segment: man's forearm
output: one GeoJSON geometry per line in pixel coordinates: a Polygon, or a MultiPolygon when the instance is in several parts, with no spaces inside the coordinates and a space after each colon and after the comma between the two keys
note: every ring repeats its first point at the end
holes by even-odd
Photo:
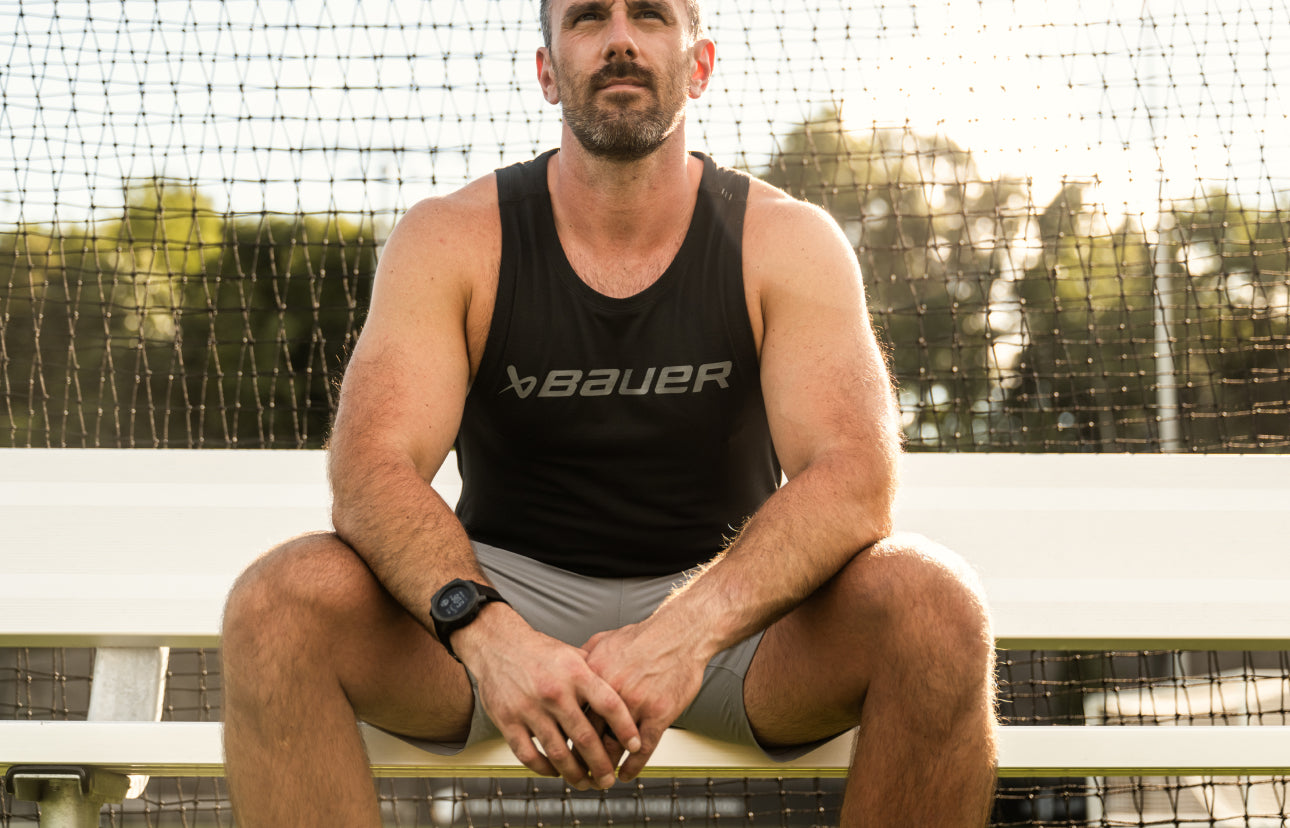
{"type": "Polygon", "coordinates": [[[372,446],[356,459],[351,452],[333,450],[328,459],[333,496],[333,524],[338,535],[361,556],[385,588],[427,628],[431,628],[429,610],[434,592],[446,582],[456,577],[485,581],[463,527],[447,504],[410,461],[372,446]]]}
{"type": "Polygon", "coordinates": [[[673,623],[692,631],[700,631],[700,645],[710,650],[709,656],[761,630],[800,604],[858,553],[891,532],[891,510],[894,493],[894,460],[873,472],[856,475],[856,458],[845,453],[814,462],[768,499],[740,533],[728,550],[668,600],[657,614],[657,621],[673,623]]]}

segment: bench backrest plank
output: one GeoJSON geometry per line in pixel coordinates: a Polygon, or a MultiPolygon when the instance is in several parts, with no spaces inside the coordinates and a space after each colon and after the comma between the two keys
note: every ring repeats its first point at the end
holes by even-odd
{"type": "MultiPolygon", "coordinates": [[[[1164,645],[1200,648],[1278,648],[1290,645],[1290,570],[1285,562],[1290,521],[1290,455],[1246,456],[1142,455],[913,454],[905,456],[897,527],[925,534],[963,553],[981,573],[991,600],[996,636],[1003,646],[1097,648],[1164,645]]],[[[324,456],[318,451],[105,450],[0,449],[0,577],[6,600],[0,603],[0,645],[215,646],[226,589],[245,565],[274,544],[299,532],[329,528],[324,456]]],[[[460,483],[450,460],[434,484],[453,503],[460,483]]]]}
{"type": "Polygon", "coordinates": [[[986,581],[997,638],[1008,646],[1088,649],[1185,646],[1197,649],[1277,649],[1290,642],[1290,539],[1290,455],[912,454],[905,457],[906,482],[898,504],[898,524],[946,543],[971,561],[986,581]]]}

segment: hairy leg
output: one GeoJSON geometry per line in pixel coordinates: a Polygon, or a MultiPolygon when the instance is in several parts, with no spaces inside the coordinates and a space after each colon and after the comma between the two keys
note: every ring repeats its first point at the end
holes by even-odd
{"type": "Polygon", "coordinates": [[[256,562],[237,580],[226,607],[222,642],[226,770],[237,821],[242,828],[318,825],[379,826],[378,805],[356,717],[399,732],[435,739],[463,739],[474,707],[468,680],[461,666],[383,589],[359,557],[333,534],[321,533],[290,540],[256,562]]]}
{"type": "Polygon", "coordinates": [[[860,725],[842,811],[842,825],[868,827],[934,825],[949,828],[980,828],[988,821],[995,781],[993,644],[986,612],[974,576],[956,555],[921,538],[900,536],[866,549],[806,602],[768,629],[748,672],[744,697],[754,730],[763,744],[797,745],[860,725]]]}

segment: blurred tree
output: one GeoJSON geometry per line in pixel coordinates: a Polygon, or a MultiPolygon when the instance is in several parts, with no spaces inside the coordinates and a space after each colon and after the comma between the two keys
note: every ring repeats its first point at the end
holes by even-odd
{"type": "Polygon", "coordinates": [[[375,270],[376,236],[373,224],[329,214],[304,216],[260,215],[239,219],[219,213],[193,184],[160,179],[128,183],[121,217],[80,226],[20,227],[0,234],[0,414],[6,421],[0,440],[16,445],[321,447],[333,406],[333,385],[358,328],[375,270]]]}
{"type": "MultiPolygon", "coordinates": [[[[1138,220],[1117,218],[1086,199],[1086,187],[1070,182],[1040,211],[1021,180],[983,180],[968,153],[946,140],[897,129],[847,132],[838,113],[829,109],[788,135],[762,176],[830,211],[858,250],[876,323],[888,348],[910,446],[915,449],[1071,450],[1160,450],[1156,314],[1161,302],[1171,306],[1170,338],[1183,447],[1200,451],[1285,450],[1290,444],[1290,217],[1275,209],[1246,207],[1222,191],[1173,205],[1164,215],[1160,242],[1138,220]]],[[[193,184],[160,179],[128,183],[121,215],[79,225],[22,225],[0,230],[0,440],[10,445],[195,446],[320,447],[331,415],[336,379],[361,322],[375,269],[377,233],[371,222],[334,215],[221,214],[193,184]]]]}
{"type": "Polygon", "coordinates": [[[320,446],[324,440],[334,404],[334,392],[344,360],[357,335],[375,271],[376,245],[374,228],[331,214],[287,217],[259,216],[231,222],[226,226],[226,240],[218,267],[207,275],[198,298],[203,311],[200,322],[187,331],[200,387],[189,387],[193,396],[202,402],[203,421],[193,427],[208,439],[235,445],[280,445],[289,440],[303,446],[320,446]]]}
{"type": "Polygon", "coordinates": [[[1206,451],[1259,451],[1290,447],[1290,259],[1290,218],[1274,210],[1250,210],[1222,192],[1175,205],[1164,215],[1158,241],[1130,218],[1115,226],[1098,206],[1084,203],[1079,187],[1069,187],[1039,219],[1044,256],[1029,269],[1019,289],[1026,308],[1026,345],[1019,363],[1020,381],[1012,384],[1004,410],[1020,424],[1034,450],[1159,450],[1162,446],[1157,390],[1162,381],[1178,388],[1178,413],[1183,449],[1206,451]],[[1173,375],[1161,378],[1156,339],[1157,306],[1170,306],[1169,344],[1174,360],[1173,375]],[[1155,262],[1165,263],[1157,278],[1155,262]]]}
{"type": "Polygon", "coordinates": [[[1170,260],[1179,263],[1166,295],[1175,305],[1173,332],[1178,363],[1184,442],[1193,446],[1218,446],[1231,451],[1290,450],[1290,216],[1278,209],[1244,207],[1227,193],[1216,192],[1173,207],[1170,260]]]}
{"type": "Polygon", "coordinates": [[[943,137],[918,134],[907,128],[875,128],[864,133],[848,132],[838,110],[829,108],[787,134],[761,178],[829,211],[855,246],[865,278],[871,313],[888,348],[911,448],[965,449],[984,444],[991,427],[993,389],[1000,383],[1000,353],[1017,334],[1010,319],[993,306],[995,282],[1012,274],[1013,241],[1024,228],[1028,205],[1024,182],[983,179],[969,153],[943,137]]]}
{"type": "Polygon", "coordinates": [[[23,224],[0,232],[0,393],[3,399],[0,411],[6,417],[0,439],[11,445],[63,445],[63,437],[70,432],[84,435],[85,423],[99,408],[100,389],[88,385],[82,367],[100,362],[105,344],[102,307],[97,303],[93,286],[85,285],[85,274],[93,269],[86,264],[95,258],[94,242],[86,227],[46,226],[23,224]],[[77,334],[98,327],[88,340],[77,334]]]}
{"type": "Polygon", "coordinates": [[[1032,261],[1015,288],[1024,310],[1024,345],[1017,363],[1017,379],[1007,385],[1005,410],[1033,450],[1146,449],[1157,439],[1149,413],[1155,406],[1154,307],[1151,252],[1142,229],[1126,221],[1116,228],[1103,210],[1084,203],[1084,187],[1068,183],[1036,220],[1042,255],[1032,261]]]}
{"type": "Polygon", "coordinates": [[[1086,198],[1086,185],[1068,181],[1047,205],[1038,209],[1026,181],[982,178],[969,153],[947,139],[894,127],[848,132],[838,111],[829,107],[786,135],[761,178],[828,210],[851,239],[863,268],[873,318],[888,346],[910,448],[1152,451],[1161,449],[1157,308],[1168,306],[1173,375],[1162,380],[1178,388],[1182,444],[1190,450],[1263,450],[1290,447],[1290,215],[1274,209],[1246,209],[1224,192],[1172,206],[1162,221],[1159,239],[1135,217],[1116,217],[1086,198]]]}

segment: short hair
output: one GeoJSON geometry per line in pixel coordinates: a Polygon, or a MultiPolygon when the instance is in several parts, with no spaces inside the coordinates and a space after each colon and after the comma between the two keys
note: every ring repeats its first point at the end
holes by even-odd
{"type": "MultiPolygon", "coordinates": [[[[689,19],[691,37],[694,41],[703,36],[703,28],[701,8],[701,0],[685,0],[689,19]]],[[[553,32],[550,11],[551,0],[540,0],[540,22],[544,43],[548,50],[552,48],[553,32]]]]}

